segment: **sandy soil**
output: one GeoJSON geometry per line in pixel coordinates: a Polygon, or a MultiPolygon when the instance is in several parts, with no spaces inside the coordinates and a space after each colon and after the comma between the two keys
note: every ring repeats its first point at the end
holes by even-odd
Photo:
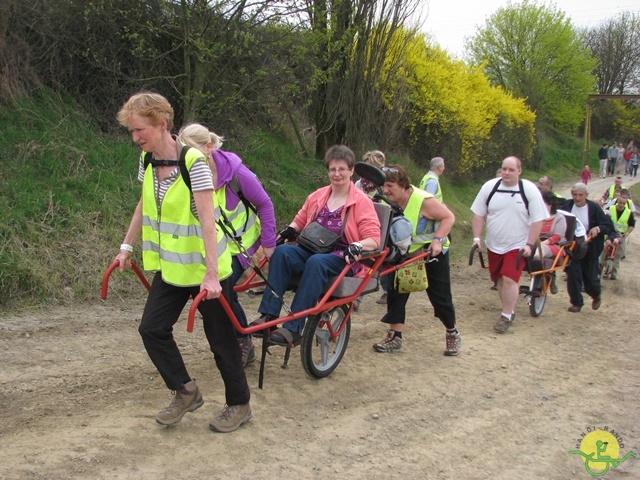
{"type": "MultiPolygon", "coordinates": [[[[170,428],[157,426],[153,416],[172,399],[146,355],[136,330],[142,309],[142,300],[111,297],[105,302],[59,308],[14,312],[0,316],[0,479],[160,479],[177,478],[250,479],[260,478],[445,479],[547,479],[590,478],[580,457],[568,453],[587,428],[615,428],[623,437],[622,453],[640,450],[640,338],[638,333],[640,250],[638,231],[633,236],[617,282],[605,280],[602,307],[596,313],[587,306],[580,314],[567,313],[568,299],[562,280],[560,293],[550,298],[540,318],[531,317],[523,296],[518,304],[516,321],[504,336],[491,329],[499,314],[497,294],[489,289],[488,272],[462,262],[453,265],[454,295],[463,342],[459,357],[444,357],[444,330],[423,294],[412,295],[403,351],[395,354],[376,354],[370,346],[383,337],[382,306],[376,304],[377,294],[368,295],[352,322],[351,340],[343,361],[332,375],[322,381],[307,377],[295,351],[288,370],[281,370],[283,350],[275,348],[267,359],[265,389],[257,389],[258,364],[249,365],[246,371],[252,390],[253,421],[231,434],[215,434],[208,429],[208,420],[224,406],[221,385],[201,328],[188,335],[184,318],[177,326],[177,336],[192,376],[196,378],[205,397],[205,406],[170,428]]],[[[640,460],[629,460],[609,472],[605,478],[640,478],[640,460]]],[[[242,298],[248,312],[254,312],[258,301],[247,296],[242,298]]],[[[593,192],[601,192],[606,185],[600,180],[593,192]]]]}

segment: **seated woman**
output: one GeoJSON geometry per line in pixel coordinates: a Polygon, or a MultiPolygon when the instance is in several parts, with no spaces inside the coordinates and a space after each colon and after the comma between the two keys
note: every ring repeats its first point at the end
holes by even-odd
{"type": "Polygon", "coordinates": [[[547,207],[550,216],[544,221],[540,235],[541,245],[541,251],[537,250],[534,255],[534,260],[549,259],[554,259],[560,250],[559,244],[566,241],[566,234],[567,226],[566,217],[561,214],[557,214],[557,197],[550,191],[542,191],[542,197],[547,207]]]}
{"type": "MultiPolygon", "coordinates": [[[[376,250],[380,244],[380,223],[372,201],[365,193],[355,187],[351,180],[355,163],[355,155],[347,146],[337,145],[328,149],[324,160],[329,176],[330,185],[319,189],[308,196],[303,206],[289,226],[277,234],[280,238],[291,240],[310,223],[316,222],[335,233],[343,232],[336,250],[330,253],[316,254],[298,245],[286,244],[276,247],[269,264],[269,279],[270,288],[266,288],[258,311],[263,315],[253,324],[258,324],[279,317],[282,305],[281,300],[292,279],[301,275],[291,307],[292,312],[299,312],[315,306],[328,285],[331,277],[339,274],[347,264],[353,261],[352,274],[358,273],[362,266],[357,262],[363,250],[376,250]]],[[[285,346],[291,346],[300,340],[306,318],[301,318],[287,323],[270,334],[269,340],[273,343],[285,346]]]]}
{"type": "MultiPolygon", "coordinates": [[[[461,337],[456,327],[456,316],[452,298],[449,257],[448,255],[449,241],[447,237],[455,221],[455,215],[431,194],[412,186],[409,178],[401,166],[395,165],[381,169],[387,175],[383,190],[386,197],[403,208],[405,217],[409,219],[413,226],[412,244],[409,250],[409,254],[419,255],[424,250],[430,250],[432,258],[438,260],[428,263],[426,270],[428,285],[426,291],[434,310],[434,316],[440,319],[446,329],[445,340],[445,356],[457,356],[461,343],[461,337]]],[[[380,321],[389,325],[389,329],[383,340],[373,345],[373,349],[378,352],[393,352],[401,349],[406,312],[406,306],[410,293],[399,293],[395,287],[395,273],[391,273],[388,283],[387,312],[380,321]]]]}
{"type": "MultiPolygon", "coordinates": [[[[550,215],[543,223],[540,235],[541,244],[541,248],[536,251],[532,260],[534,261],[534,269],[546,268],[542,259],[554,259],[560,251],[563,257],[565,252],[561,249],[559,244],[566,241],[567,222],[565,213],[558,212],[558,204],[561,200],[551,191],[542,191],[542,197],[550,215]]],[[[555,295],[558,291],[556,283],[555,273],[552,273],[550,292],[555,295]]]]}

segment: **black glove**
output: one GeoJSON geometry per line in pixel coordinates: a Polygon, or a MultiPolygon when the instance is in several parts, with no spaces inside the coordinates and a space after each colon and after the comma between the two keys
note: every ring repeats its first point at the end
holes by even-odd
{"type": "Polygon", "coordinates": [[[276,244],[281,244],[285,241],[292,241],[296,238],[298,233],[297,232],[293,227],[289,226],[287,226],[287,227],[276,233],[280,237],[276,244]]]}
{"type": "Polygon", "coordinates": [[[352,263],[356,261],[355,257],[362,254],[362,246],[359,242],[355,242],[348,245],[344,252],[344,259],[350,263],[352,263]]]}

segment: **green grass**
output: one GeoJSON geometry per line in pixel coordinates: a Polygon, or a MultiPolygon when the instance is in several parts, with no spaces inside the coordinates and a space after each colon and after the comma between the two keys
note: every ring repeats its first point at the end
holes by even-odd
{"type": "MultiPolygon", "coordinates": [[[[136,180],[138,150],[124,130],[118,138],[101,134],[98,125],[70,99],[42,90],[11,107],[0,109],[0,270],[0,307],[85,301],[98,298],[102,273],[115,256],[140,194],[140,186],[136,180]]],[[[226,141],[224,148],[238,153],[260,179],[273,200],[279,228],[289,223],[309,193],[327,182],[326,173],[321,161],[304,157],[281,136],[257,131],[243,144],[226,141]]],[[[445,171],[442,181],[445,201],[457,218],[452,234],[453,239],[452,256],[454,261],[466,258],[471,237],[471,214],[469,207],[485,177],[452,186],[445,171]]],[[[568,178],[579,178],[582,144],[579,139],[557,136],[540,139],[544,154],[543,173],[550,174],[558,181],[568,178]]],[[[112,277],[109,293],[126,298],[145,292],[134,275],[117,273],[112,277]]],[[[404,166],[416,186],[427,169],[388,151],[388,164],[398,163],[404,166]]],[[[524,177],[537,181],[542,172],[525,171],[524,177]]],[[[591,158],[596,159],[596,147],[591,158]]]]}

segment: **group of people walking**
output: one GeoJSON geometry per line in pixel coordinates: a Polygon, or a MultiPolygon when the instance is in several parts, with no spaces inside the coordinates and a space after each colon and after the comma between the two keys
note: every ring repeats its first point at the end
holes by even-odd
{"type": "Polygon", "coordinates": [[[599,177],[602,178],[609,176],[621,175],[623,173],[634,179],[637,175],[638,166],[640,159],[639,151],[634,141],[630,141],[625,148],[622,143],[611,143],[613,144],[604,143],[598,152],[599,162],[599,177]]]}
{"type": "MultiPolygon", "coordinates": [[[[314,307],[334,276],[348,268],[350,276],[366,276],[368,266],[361,262],[363,253],[381,248],[387,239],[381,238],[381,225],[371,198],[376,191],[400,208],[412,227],[408,258],[426,251],[427,296],[445,329],[445,356],[456,356],[462,344],[452,297],[449,258],[450,234],[456,218],[444,203],[440,177],[446,168],[444,158],[434,157],[418,189],[400,165],[386,165],[383,152],[367,152],[362,159],[383,170],[385,181],[381,188],[364,179],[353,182],[356,159],[352,150],[342,144],[328,148],[324,160],[328,184],[311,193],[291,222],[277,232],[273,203],[260,182],[236,154],[221,149],[223,139],[199,124],[186,125],[177,136],[172,135],[174,112],[168,101],[160,95],[146,92],[133,95],[118,112],[118,122],[128,128],[142,152],[138,164],[138,178],[142,185],[142,193],[116,258],[122,271],[130,266],[135,244],[141,239],[143,268],[155,273],[139,327],[144,346],[168,389],[175,393],[170,404],[155,416],[157,424],[172,425],[204,404],[202,394],[187,368],[171,331],[188,300],[206,289],[206,300],[199,304],[205,334],[225,387],[225,407],[209,424],[212,431],[232,432],[251,419],[250,393],[243,367],[256,359],[251,336],[237,334],[219,299],[225,297],[242,327],[249,323],[233,287],[252,260],[254,253],[261,247],[269,261],[269,278],[253,326],[280,318],[285,293],[294,277],[299,278],[289,310],[295,314],[314,307]],[[296,238],[317,230],[337,239],[333,249],[320,251],[296,238]]],[[[499,177],[484,184],[472,206],[474,243],[482,250],[481,232],[486,223],[486,244],[492,280],[496,281],[503,310],[494,329],[504,333],[514,321],[521,267],[515,264],[519,249],[529,256],[546,220],[554,213],[534,183],[521,179],[520,159],[508,156],[503,162],[499,177]]],[[[606,234],[610,241],[618,238],[613,223],[598,204],[587,199],[586,185],[577,184],[564,208],[581,220],[593,238],[584,260],[570,264],[568,287],[573,312],[582,309],[582,288],[593,298],[592,307],[597,310],[601,301],[597,262],[606,234]]],[[[409,295],[398,290],[393,272],[386,280],[386,312],[381,319],[387,330],[382,340],[372,345],[374,352],[387,353],[401,350],[409,295]]],[[[299,345],[306,319],[302,317],[270,330],[264,341],[289,347],[299,345]]],[[[611,211],[617,221],[624,222],[627,216],[611,211]]]]}

